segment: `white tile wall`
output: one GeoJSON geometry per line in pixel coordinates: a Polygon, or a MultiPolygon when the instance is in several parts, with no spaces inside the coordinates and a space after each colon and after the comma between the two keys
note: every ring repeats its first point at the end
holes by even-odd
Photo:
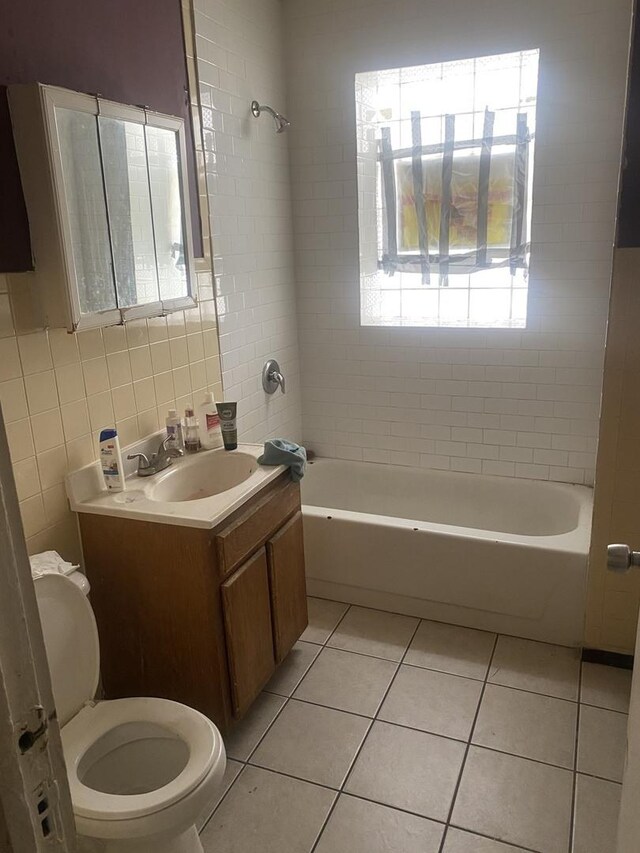
{"type": "Polygon", "coordinates": [[[298,342],[294,279],[288,143],[288,134],[276,135],[272,119],[267,114],[256,120],[250,113],[250,104],[254,97],[286,115],[282,10],[280,0],[194,0],[197,64],[200,83],[201,115],[211,213],[212,242],[223,378],[226,399],[238,400],[240,436],[252,442],[278,436],[301,440],[301,426],[298,342]],[[261,368],[268,357],[276,357],[286,378],[286,394],[265,395],[261,385],[261,368]]]}
{"type": "Polygon", "coordinates": [[[532,0],[524,5],[505,0],[437,2],[430,0],[284,0],[292,178],[305,442],[320,453],[336,457],[573,482],[593,481],[620,153],[631,0],[532,0]],[[359,328],[358,310],[359,273],[355,135],[354,72],[539,47],[541,52],[532,262],[527,330],[476,330],[359,328]]]}

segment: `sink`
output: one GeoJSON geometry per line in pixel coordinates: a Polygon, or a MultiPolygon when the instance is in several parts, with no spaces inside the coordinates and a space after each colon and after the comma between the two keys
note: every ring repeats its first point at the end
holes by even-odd
{"type": "Polygon", "coordinates": [[[149,500],[160,502],[180,502],[201,500],[222,493],[239,485],[249,478],[259,467],[255,456],[241,451],[227,451],[221,450],[196,454],[174,463],[168,471],[158,476],[157,480],[145,491],[149,500]]]}

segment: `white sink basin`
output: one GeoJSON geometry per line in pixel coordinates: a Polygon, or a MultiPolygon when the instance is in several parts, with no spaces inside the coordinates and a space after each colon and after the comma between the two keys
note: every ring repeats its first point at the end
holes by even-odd
{"type": "Polygon", "coordinates": [[[209,454],[199,454],[173,464],[167,471],[155,476],[154,481],[145,491],[149,500],[161,502],[177,502],[201,500],[222,493],[239,485],[248,479],[258,468],[258,464],[254,456],[240,451],[221,451],[209,454]]]}
{"type": "MultiPolygon", "coordinates": [[[[106,489],[99,462],[95,461],[67,476],[67,492],[74,512],[104,515],[142,521],[212,529],[237,510],[248,500],[287,470],[282,466],[259,466],[257,460],[263,451],[263,445],[241,444],[236,451],[227,451],[223,449],[207,450],[175,460],[169,468],[158,474],[143,478],[135,474],[135,462],[126,462],[126,489],[121,492],[110,492],[106,489]]],[[[137,452],[149,454],[155,451],[163,434],[159,432],[125,448],[124,456],[137,452]]]]}

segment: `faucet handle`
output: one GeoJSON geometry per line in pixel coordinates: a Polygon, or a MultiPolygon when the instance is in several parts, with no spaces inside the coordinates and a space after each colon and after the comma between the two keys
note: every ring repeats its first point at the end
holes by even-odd
{"type": "Polygon", "coordinates": [[[136,453],[127,455],[127,459],[130,460],[138,459],[138,472],[150,468],[151,466],[150,462],[146,454],[142,453],[136,453]]]}
{"type": "Polygon", "coordinates": [[[157,456],[166,455],[179,457],[185,453],[182,449],[169,444],[172,440],[171,436],[167,435],[162,440],[158,449],[157,456]]]}
{"type": "Polygon", "coordinates": [[[285,391],[285,380],[278,363],[275,359],[270,359],[264,363],[262,374],[262,383],[263,389],[267,394],[272,394],[280,387],[284,395],[285,391]]]}

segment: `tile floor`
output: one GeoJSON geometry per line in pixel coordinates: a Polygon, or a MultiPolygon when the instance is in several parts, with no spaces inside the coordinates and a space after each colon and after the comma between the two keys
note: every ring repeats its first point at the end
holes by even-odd
{"type": "Polygon", "coordinates": [[[224,785],[200,836],[206,853],[574,853],[613,853],[618,811],[631,673],[581,661],[576,650],[311,598],[309,627],[237,729],[226,740],[228,764],[224,785]]]}

